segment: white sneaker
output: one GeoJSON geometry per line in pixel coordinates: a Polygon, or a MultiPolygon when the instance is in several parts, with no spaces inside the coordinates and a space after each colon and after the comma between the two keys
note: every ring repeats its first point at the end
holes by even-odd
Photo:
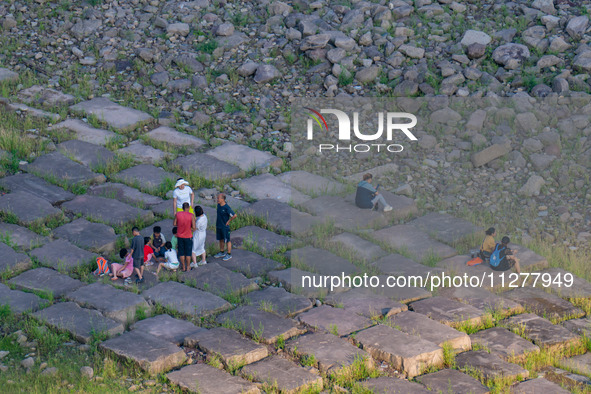
{"type": "Polygon", "coordinates": [[[192,262],[191,264],[190,262],[190,266],[191,268],[195,268],[199,265],[196,263],[192,262]]]}
{"type": "Polygon", "coordinates": [[[198,264],[198,266],[201,266],[207,264],[207,261],[200,261],[198,264]]]}
{"type": "Polygon", "coordinates": [[[392,211],[393,208],[392,207],[388,205],[389,206],[384,207],[384,212],[387,212],[392,211]]]}

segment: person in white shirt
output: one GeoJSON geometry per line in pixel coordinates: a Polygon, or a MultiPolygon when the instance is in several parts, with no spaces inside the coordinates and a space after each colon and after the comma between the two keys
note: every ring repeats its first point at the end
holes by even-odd
{"type": "Polygon", "coordinates": [[[194,210],[195,210],[196,222],[196,229],[193,236],[192,256],[192,260],[191,267],[194,268],[200,265],[206,264],[206,254],[205,247],[206,231],[208,223],[208,220],[201,206],[196,206],[194,210]],[[197,261],[197,255],[201,258],[199,264],[197,261]]]}
{"type": "Polygon", "coordinates": [[[194,213],[193,209],[194,203],[194,194],[188,182],[182,178],[179,178],[175,184],[175,188],[173,192],[173,214],[177,212],[183,211],[182,207],[184,202],[189,203],[190,208],[188,212],[194,213]]]}
{"type": "Polygon", "coordinates": [[[171,241],[165,243],[166,250],[165,255],[166,261],[159,263],[156,273],[158,275],[160,271],[163,267],[170,270],[176,271],[179,266],[179,262],[176,251],[172,247],[171,241]]]}

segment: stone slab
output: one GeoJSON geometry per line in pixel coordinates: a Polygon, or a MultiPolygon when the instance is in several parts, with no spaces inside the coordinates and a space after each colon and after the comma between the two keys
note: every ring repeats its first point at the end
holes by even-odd
{"type": "Polygon", "coordinates": [[[357,208],[354,204],[346,201],[341,197],[326,196],[322,196],[310,200],[301,205],[305,208],[305,210],[317,216],[324,222],[332,222],[337,228],[350,231],[375,227],[382,227],[388,223],[388,219],[386,213],[357,208]]]}
{"type": "MultiPolygon", "coordinates": [[[[284,287],[289,292],[313,298],[328,295],[329,289],[323,286],[317,288],[314,284],[322,283],[321,275],[316,274],[293,267],[287,268],[289,269],[268,272],[268,276],[272,283],[278,284],[284,287]],[[309,285],[307,277],[309,277],[311,282],[309,285]]],[[[343,291],[342,287],[341,289],[337,289],[334,291],[343,291]]]]}
{"type": "Polygon", "coordinates": [[[240,180],[242,181],[235,182],[242,192],[258,200],[265,199],[274,199],[281,202],[299,204],[303,204],[311,198],[277,179],[277,177],[271,174],[263,174],[240,180]]]}
{"type": "Polygon", "coordinates": [[[570,331],[577,335],[584,336],[588,338],[591,337],[591,317],[586,317],[584,318],[567,320],[561,323],[562,326],[566,328],[570,331]]]}
{"type": "Polygon", "coordinates": [[[551,322],[532,313],[528,313],[511,317],[502,321],[501,325],[517,332],[521,335],[528,339],[541,348],[546,348],[557,351],[580,342],[581,338],[560,325],[554,325],[551,322]]]}
{"type": "Polygon", "coordinates": [[[366,317],[372,319],[383,316],[390,316],[407,310],[408,308],[405,304],[392,300],[385,296],[377,294],[366,288],[355,288],[341,293],[335,293],[330,295],[325,299],[325,303],[332,306],[345,308],[343,309],[366,317]]]}
{"type": "Polygon", "coordinates": [[[42,110],[20,103],[12,103],[8,102],[10,103],[4,104],[9,110],[16,112],[24,113],[31,117],[46,121],[49,120],[53,122],[58,122],[62,117],[58,114],[42,110]]]}
{"type": "Polygon", "coordinates": [[[232,179],[240,176],[243,172],[240,168],[232,164],[219,160],[212,156],[202,153],[195,153],[190,155],[179,157],[173,161],[173,165],[180,167],[181,170],[187,173],[197,173],[204,178],[208,180],[213,181],[220,179],[232,179]]]}
{"type": "Polygon", "coordinates": [[[377,294],[383,295],[395,301],[407,304],[411,302],[428,298],[433,294],[424,288],[412,286],[407,284],[406,286],[398,286],[390,287],[385,285],[388,277],[383,275],[378,275],[381,284],[384,284],[384,287],[372,288],[371,291],[377,294]]]}
{"type": "Polygon", "coordinates": [[[82,287],[67,295],[68,299],[77,303],[82,306],[99,310],[105,316],[125,324],[135,320],[137,308],[143,308],[146,316],[150,315],[152,309],[143,297],[137,294],[127,291],[117,289],[109,285],[96,282],[88,286],[82,287]]]}
{"type": "Polygon", "coordinates": [[[416,336],[442,347],[445,342],[449,343],[454,349],[462,351],[471,350],[471,341],[468,335],[436,321],[416,312],[410,311],[405,311],[389,317],[389,321],[399,330],[413,336],[416,336]]]}
{"type": "Polygon", "coordinates": [[[548,293],[541,289],[529,288],[517,288],[504,293],[502,297],[521,303],[527,310],[547,319],[556,322],[573,318],[583,317],[585,313],[584,311],[561,298],[553,294],[548,293]]]}
{"type": "Polygon", "coordinates": [[[0,179],[0,186],[12,192],[21,191],[35,195],[46,200],[51,204],[58,204],[72,199],[76,196],[71,192],[67,191],[60,187],[49,183],[43,179],[31,174],[24,173],[20,173],[0,179]]]}
{"type": "Polygon", "coordinates": [[[539,352],[539,347],[533,344],[529,341],[501,327],[495,327],[480,331],[470,335],[470,338],[473,344],[477,344],[485,347],[491,352],[504,359],[508,359],[512,357],[516,357],[518,358],[532,352],[539,352]]]}
{"type": "Polygon", "coordinates": [[[289,205],[289,204],[272,199],[262,199],[252,204],[243,211],[244,214],[251,215],[261,218],[270,226],[278,230],[297,235],[304,235],[310,233],[313,227],[321,222],[319,218],[313,216],[307,213],[299,211],[289,205]]]}
{"type": "Polygon", "coordinates": [[[27,192],[19,191],[11,192],[0,197],[0,212],[10,213],[15,215],[17,217],[20,224],[27,225],[39,220],[43,220],[52,217],[58,217],[63,215],[62,211],[52,206],[48,201],[27,192]]]}
{"type": "Polygon", "coordinates": [[[53,230],[53,235],[58,238],[63,238],[76,245],[85,249],[98,253],[109,253],[115,250],[117,237],[113,228],[101,223],[96,223],[90,222],[83,218],[80,218],[61,226],[53,230]]]}
{"type": "Polygon", "coordinates": [[[346,275],[352,274],[359,271],[359,269],[349,261],[332,253],[325,250],[316,248],[308,245],[302,248],[295,249],[288,252],[286,254],[291,261],[292,266],[318,273],[324,275],[340,275],[344,273],[346,275]]]}
{"type": "Polygon", "coordinates": [[[81,102],[70,107],[73,112],[96,116],[100,120],[106,123],[111,127],[117,130],[126,131],[131,131],[141,126],[152,122],[153,118],[148,114],[134,109],[122,106],[113,102],[106,98],[98,97],[87,101],[81,102]]]}
{"type": "Polygon", "coordinates": [[[384,165],[379,166],[356,173],[350,175],[345,177],[346,180],[355,184],[357,184],[363,180],[363,176],[367,173],[371,173],[375,179],[382,176],[393,176],[397,174],[399,168],[397,164],[393,163],[389,163],[384,165]]]}
{"type": "Polygon", "coordinates": [[[283,264],[273,260],[264,257],[256,253],[241,249],[232,249],[232,259],[227,261],[220,261],[219,265],[232,271],[241,273],[248,278],[262,276],[271,271],[283,268],[283,264]]]}
{"type": "Polygon", "coordinates": [[[158,215],[162,217],[169,218],[173,218],[174,216],[173,204],[172,201],[166,200],[156,205],[152,205],[149,207],[155,215],[158,215]]]}
{"type": "Polygon", "coordinates": [[[589,377],[573,373],[559,368],[551,367],[547,367],[543,369],[545,379],[557,384],[564,386],[576,392],[576,389],[587,388],[591,386],[591,380],[589,377]]]}
{"type": "MultiPolygon", "coordinates": [[[[418,211],[415,201],[411,198],[393,193],[387,190],[380,190],[380,194],[382,194],[386,201],[393,209],[389,212],[383,212],[380,206],[380,212],[376,212],[381,214],[390,221],[393,220],[406,220],[410,217],[415,215],[418,211]]],[[[355,201],[356,193],[345,195],[345,201],[361,211],[367,213],[370,209],[360,209],[355,206],[355,201]]]]}
{"type": "Polygon", "coordinates": [[[591,376],[591,353],[586,353],[581,355],[580,355],[563,359],[559,361],[559,366],[564,369],[571,371],[575,373],[587,376],[591,376]]]}
{"type": "Polygon", "coordinates": [[[351,366],[357,359],[364,359],[367,365],[373,365],[373,360],[367,352],[353,345],[346,340],[340,338],[328,333],[310,333],[286,342],[285,348],[290,354],[298,357],[307,356],[314,356],[316,363],[315,367],[324,373],[339,373],[351,366]]]}
{"type": "MultiPolygon", "coordinates": [[[[548,290],[562,298],[572,301],[581,300],[586,300],[591,298],[591,284],[587,281],[561,268],[552,267],[539,272],[540,276],[537,281],[536,287],[547,291],[548,290]],[[566,276],[566,278],[572,278],[572,282],[571,286],[567,286],[570,280],[566,284],[565,282],[565,275],[572,275],[570,276],[566,276]],[[556,282],[556,278],[560,279],[562,283],[556,282]]],[[[535,278],[531,277],[528,283],[529,285],[533,285],[535,278]]]]}
{"type": "Polygon", "coordinates": [[[12,313],[19,315],[28,312],[36,312],[40,307],[44,305],[47,301],[37,296],[37,295],[17,290],[12,290],[7,286],[0,283],[0,306],[8,305],[12,313]]]}
{"type": "Polygon", "coordinates": [[[71,140],[60,143],[56,148],[64,155],[92,169],[103,167],[115,159],[115,154],[109,150],[101,146],[78,140],[71,140]]]}
{"type": "Polygon", "coordinates": [[[404,379],[383,376],[376,378],[371,378],[361,382],[359,385],[373,393],[385,393],[408,394],[427,394],[432,393],[421,385],[404,379]]]}
{"type": "Polygon", "coordinates": [[[102,222],[111,226],[121,226],[128,222],[137,220],[150,221],[155,217],[152,212],[148,210],[143,210],[129,205],[114,199],[96,196],[86,195],[81,195],[72,200],[62,204],[62,209],[73,214],[80,214],[89,219],[102,222]]]}
{"type": "Polygon", "coordinates": [[[506,378],[515,379],[520,376],[526,379],[529,375],[529,371],[516,364],[506,362],[496,355],[483,350],[478,350],[476,351],[469,351],[456,355],[456,363],[460,369],[477,369],[481,374],[487,380],[502,376],[506,378]]]}
{"type": "Polygon", "coordinates": [[[231,237],[233,247],[240,247],[244,248],[249,247],[253,247],[266,253],[271,253],[277,250],[287,248],[291,245],[292,241],[289,237],[277,234],[271,231],[255,226],[246,226],[232,232],[231,237]]]}
{"type": "Polygon", "coordinates": [[[56,329],[66,331],[73,335],[80,342],[87,343],[91,341],[94,335],[101,333],[105,333],[111,336],[124,332],[124,327],[123,323],[104,317],[99,311],[82,308],[73,302],[63,302],[57,303],[33,314],[36,319],[41,321],[56,329]]]}
{"type": "Polygon", "coordinates": [[[415,261],[420,262],[428,259],[432,257],[443,259],[456,255],[456,250],[451,247],[433,239],[426,233],[409,224],[397,225],[373,232],[372,237],[379,241],[387,244],[394,248],[407,251],[415,261]]]}
{"type": "Polygon", "coordinates": [[[13,224],[0,222],[0,238],[6,241],[11,245],[21,250],[27,251],[43,245],[49,241],[49,237],[42,236],[24,227],[13,224]]]}
{"type": "Polygon", "coordinates": [[[41,292],[46,294],[50,294],[53,299],[59,299],[80,288],[87,284],[49,268],[39,267],[25,272],[11,279],[9,283],[13,285],[18,289],[34,292],[41,292]]]}
{"type": "Polygon", "coordinates": [[[117,134],[111,131],[95,128],[79,119],[65,119],[67,120],[54,125],[49,129],[54,130],[58,130],[62,129],[68,130],[74,133],[77,139],[86,142],[97,145],[105,145],[112,139],[116,138],[117,134]]]}
{"type": "Polygon", "coordinates": [[[40,263],[51,267],[59,271],[71,271],[77,267],[86,265],[96,261],[97,254],[85,250],[78,247],[63,239],[58,239],[47,244],[30,252],[31,256],[36,258],[40,263]]]}
{"type": "Polygon", "coordinates": [[[487,394],[491,391],[487,387],[481,384],[480,381],[468,375],[453,369],[446,369],[423,375],[416,378],[416,380],[424,385],[430,390],[429,393],[434,392],[446,393],[451,392],[459,394],[487,394]]]}
{"type": "Polygon", "coordinates": [[[466,323],[475,326],[481,322],[485,313],[469,305],[453,300],[438,296],[426,299],[417,301],[410,304],[409,308],[430,318],[452,327],[461,323],[466,323]]]}
{"type": "Polygon", "coordinates": [[[444,214],[435,212],[431,212],[408,223],[425,232],[437,240],[444,243],[452,246],[462,240],[477,234],[482,233],[483,228],[475,225],[466,220],[454,217],[448,214],[444,214]]]}
{"type": "Polygon", "coordinates": [[[247,335],[263,343],[274,344],[281,337],[285,340],[297,335],[303,334],[306,330],[302,328],[292,319],[282,317],[273,313],[264,311],[253,305],[239,307],[239,308],[226,312],[218,316],[215,320],[220,324],[234,324],[247,335]]]}
{"type": "Polygon", "coordinates": [[[112,176],[113,179],[137,188],[147,190],[145,189],[152,190],[158,189],[168,178],[174,184],[179,177],[179,176],[173,173],[166,171],[160,167],[156,167],[150,164],[141,164],[136,166],[126,169],[112,176]]]}
{"type": "Polygon", "coordinates": [[[537,378],[524,381],[519,383],[511,389],[511,393],[520,394],[527,394],[531,393],[542,394],[567,394],[571,392],[564,389],[559,385],[555,383],[549,381],[543,378],[537,378]]]}
{"type": "Polygon", "coordinates": [[[298,320],[308,326],[318,329],[322,329],[335,335],[341,336],[345,336],[357,331],[370,327],[374,323],[368,318],[364,317],[346,309],[333,307],[328,305],[321,305],[320,307],[314,308],[297,316],[298,320]]]}
{"type": "Polygon", "coordinates": [[[525,310],[522,305],[512,300],[500,296],[486,289],[478,287],[449,287],[438,289],[438,295],[447,298],[451,299],[470,305],[483,312],[488,313],[499,312],[507,315],[512,314],[521,313],[525,310]]]}
{"type": "Polygon", "coordinates": [[[258,289],[258,286],[254,280],[248,279],[243,275],[239,273],[233,272],[215,263],[210,263],[182,274],[181,279],[184,282],[193,285],[201,290],[209,292],[222,297],[231,294],[245,294],[253,290],[258,289]]]}
{"type": "Polygon", "coordinates": [[[266,346],[255,342],[245,337],[234,330],[223,327],[217,327],[209,330],[203,330],[187,336],[184,341],[184,345],[188,347],[198,348],[207,354],[210,358],[215,355],[219,356],[226,366],[230,366],[244,364],[250,364],[260,360],[268,356],[268,350],[266,346]]]}
{"type": "Polygon", "coordinates": [[[312,196],[317,196],[329,194],[337,194],[346,190],[345,185],[341,183],[331,179],[304,171],[288,171],[277,176],[278,179],[305,194],[312,196]]]}
{"type": "Polygon", "coordinates": [[[262,360],[244,367],[241,371],[242,376],[250,380],[251,379],[258,382],[265,383],[271,387],[277,387],[281,392],[288,393],[293,393],[302,391],[308,389],[322,389],[323,378],[310,372],[304,368],[291,361],[279,356],[271,356],[262,360]]]}
{"type": "Polygon", "coordinates": [[[167,308],[174,310],[185,315],[194,316],[205,316],[225,311],[231,308],[230,304],[221,298],[209,293],[172,281],[160,283],[153,287],[143,292],[142,295],[148,300],[162,305],[167,308]]]}
{"type": "Polygon", "coordinates": [[[181,346],[184,342],[185,337],[199,332],[206,331],[206,329],[197,326],[187,321],[174,318],[166,314],[162,314],[136,322],[131,328],[135,331],[142,331],[167,341],[181,346]]]}
{"type": "Polygon", "coordinates": [[[372,262],[389,254],[379,246],[356,235],[351,233],[344,232],[340,234],[333,236],[329,241],[341,249],[351,251],[356,261],[359,259],[366,262],[372,262]]]}
{"type": "Polygon", "coordinates": [[[420,277],[425,279],[429,276],[438,275],[442,273],[442,269],[435,267],[430,267],[416,262],[399,254],[394,253],[383,257],[372,263],[371,266],[376,268],[382,273],[389,275],[395,276],[416,277],[420,277]]]}
{"type": "Polygon", "coordinates": [[[202,394],[233,394],[237,393],[246,394],[259,394],[261,390],[253,383],[252,383],[206,364],[193,364],[176,371],[167,374],[167,378],[173,383],[185,390],[192,392],[198,392],[202,394]]]}
{"type": "Polygon", "coordinates": [[[177,147],[185,147],[193,149],[199,149],[205,142],[205,141],[195,136],[180,132],[168,126],[160,126],[145,134],[145,136],[155,141],[177,147]]]}
{"type": "Polygon", "coordinates": [[[236,165],[243,171],[249,171],[253,169],[260,169],[270,167],[279,167],[283,164],[281,159],[266,152],[254,149],[244,145],[240,145],[232,142],[228,142],[211,150],[206,153],[220,160],[236,165]]]}
{"type": "Polygon", "coordinates": [[[468,255],[458,255],[440,261],[436,263],[436,267],[441,268],[448,275],[452,274],[460,276],[466,274],[468,278],[477,277],[479,281],[483,279],[482,286],[483,288],[491,290],[509,290],[509,285],[508,274],[511,272],[501,271],[495,271],[487,264],[481,264],[473,266],[467,266],[467,262],[472,258],[468,255]]]}
{"type": "Polygon", "coordinates": [[[0,256],[2,256],[0,259],[0,273],[11,271],[12,272],[17,272],[26,270],[32,267],[32,261],[26,254],[17,252],[9,246],[2,242],[0,242],[0,256]]]}
{"type": "Polygon", "coordinates": [[[147,333],[140,331],[130,331],[119,336],[108,340],[99,345],[101,349],[113,353],[123,359],[129,360],[135,363],[142,369],[151,374],[158,374],[180,366],[186,361],[186,356],[183,349],[172,343],[147,333]]]}
{"type": "Polygon", "coordinates": [[[392,367],[401,372],[409,378],[419,375],[426,369],[431,366],[437,367],[443,365],[443,350],[438,346],[431,342],[412,336],[388,326],[384,325],[377,325],[357,333],[353,342],[360,344],[362,348],[371,354],[374,359],[389,363],[392,367]]]}
{"type": "Polygon", "coordinates": [[[146,164],[155,164],[159,163],[168,158],[171,157],[171,154],[152,147],[152,146],[147,145],[138,140],[132,142],[127,146],[116,151],[116,153],[123,154],[127,154],[132,156],[139,162],[146,164]]]}
{"type": "Polygon", "coordinates": [[[260,309],[270,311],[284,317],[291,317],[311,309],[313,305],[309,298],[287,292],[284,288],[270,286],[265,289],[248,293],[245,298],[248,303],[260,309]]]}
{"type": "MultiPolygon", "coordinates": [[[[148,194],[126,185],[119,183],[113,183],[109,182],[104,184],[91,187],[87,192],[87,194],[92,195],[115,199],[123,202],[129,204],[139,207],[143,209],[148,208],[150,209],[154,206],[165,202],[159,197],[148,194]]],[[[172,202],[169,202],[170,208],[172,211],[172,202]]]]}
{"type": "Polygon", "coordinates": [[[107,180],[104,175],[96,173],[87,167],[70,159],[60,152],[53,152],[40,156],[31,163],[21,165],[20,168],[25,171],[45,178],[54,179],[65,183],[69,185],[84,184],[96,184],[103,183],[107,180]]]}
{"type": "Polygon", "coordinates": [[[535,271],[543,269],[548,267],[548,263],[545,257],[539,255],[533,251],[521,245],[511,243],[507,246],[512,250],[514,254],[519,260],[522,271],[535,271]]]}

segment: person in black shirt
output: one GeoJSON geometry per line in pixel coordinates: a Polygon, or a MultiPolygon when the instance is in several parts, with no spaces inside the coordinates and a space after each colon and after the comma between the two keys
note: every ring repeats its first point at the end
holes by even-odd
{"type": "Polygon", "coordinates": [[[216,237],[219,243],[220,252],[213,256],[216,258],[223,258],[224,262],[232,258],[231,252],[230,229],[230,222],[236,218],[237,216],[231,208],[226,202],[226,196],[223,192],[217,195],[217,204],[216,237]],[[227,247],[227,253],[224,252],[225,248],[224,243],[227,247]]]}
{"type": "Polygon", "coordinates": [[[496,244],[498,248],[500,246],[500,250],[499,254],[501,261],[500,259],[499,265],[495,267],[491,266],[492,269],[496,271],[506,271],[512,268],[514,268],[517,273],[521,273],[519,262],[519,258],[515,257],[514,252],[507,246],[510,242],[510,237],[504,236],[501,241],[501,245],[496,244]]]}

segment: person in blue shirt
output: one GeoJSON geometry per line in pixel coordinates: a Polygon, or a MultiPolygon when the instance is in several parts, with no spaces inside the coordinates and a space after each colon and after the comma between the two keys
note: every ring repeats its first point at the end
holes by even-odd
{"type": "Polygon", "coordinates": [[[377,190],[377,188],[373,187],[372,182],[373,178],[372,174],[368,173],[363,176],[363,180],[358,184],[357,189],[355,201],[356,204],[359,208],[377,210],[378,208],[378,204],[382,204],[384,212],[388,212],[392,210],[392,208],[385,200],[383,196],[377,190]]]}
{"type": "Polygon", "coordinates": [[[226,196],[223,192],[217,195],[217,208],[216,231],[216,238],[219,242],[219,246],[220,252],[213,256],[216,258],[223,258],[224,261],[229,261],[232,257],[231,252],[230,229],[230,224],[237,216],[231,208],[226,202],[226,196]],[[227,253],[224,251],[227,246],[227,253]]]}

